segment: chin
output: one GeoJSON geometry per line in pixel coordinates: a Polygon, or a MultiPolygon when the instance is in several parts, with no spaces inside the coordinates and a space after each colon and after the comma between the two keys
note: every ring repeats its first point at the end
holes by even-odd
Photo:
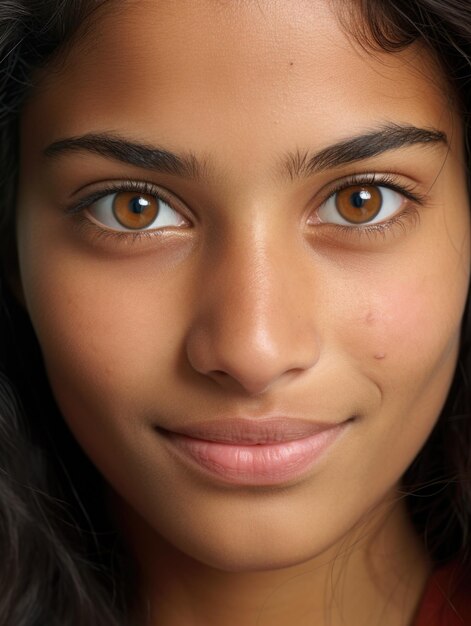
{"type": "Polygon", "coordinates": [[[299,546],[292,546],[288,541],[281,545],[272,542],[268,545],[263,546],[243,545],[233,542],[229,544],[219,543],[210,545],[198,543],[194,551],[191,546],[183,546],[179,549],[188,556],[205,565],[220,571],[235,573],[270,571],[293,567],[305,563],[324,551],[322,547],[317,552],[314,546],[304,546],[304,549],[299,546]]]}

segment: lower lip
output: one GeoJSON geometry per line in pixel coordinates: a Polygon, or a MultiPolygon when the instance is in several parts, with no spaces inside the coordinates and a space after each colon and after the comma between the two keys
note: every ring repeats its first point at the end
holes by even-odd
{"type": "Polygon", "coordinates": [[[212,442],[170,432],[166,432],[166,438],[181,457],[204,470],[204,472],[220,479],[227,483],[239,485],[275,485],[299,478],[306,473],[317,463],[327,450],[346,430],[351,420],[303,439],[293,441],[258,445],[242,445],[212,442]]]}

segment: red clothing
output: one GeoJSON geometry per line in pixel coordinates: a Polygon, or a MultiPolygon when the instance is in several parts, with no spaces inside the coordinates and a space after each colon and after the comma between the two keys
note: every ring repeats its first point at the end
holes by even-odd
{"type": "Polygon", "coordinates": [[[458,562],[454,561],[434,571],[428,581],[420,602],[419,607],[412,626],[471,626],[471,576],[466,576],[458,562]]]}

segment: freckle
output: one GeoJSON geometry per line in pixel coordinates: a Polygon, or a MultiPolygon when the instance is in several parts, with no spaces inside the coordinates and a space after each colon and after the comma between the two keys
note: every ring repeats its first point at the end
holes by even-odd
{"type": "Polygon", "coordinates": [[[294,62],[292,61],[290,61],[290,66],[293,66],[294,64],[294,62]]]}
{"type": "Polygon", "coordinates": [[[378,360],[380,360],[384,359],[386,355],[384,354],[386,353],[378,353],[374,355],[374,358],[378,360]]]}

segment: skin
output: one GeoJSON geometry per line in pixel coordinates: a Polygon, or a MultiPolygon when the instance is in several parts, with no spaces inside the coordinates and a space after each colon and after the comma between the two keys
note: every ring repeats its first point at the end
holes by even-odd
{"type": "Polygon", "coordinates": [[[54,69],[43,70],[22,114],[17,232],[22,296],[38,337],[55,397],[72,432],[110,485],[110,506],[140,567],[140,597],[136,599],[136,622],[150,626],[355,624],[410,625],[432,566],[409,520],[398,489],[403,474],[433,429],[447,394],[457,359],[460,326],[469,280],[469,214],[460,119],[450,104],[446,82],[426,51],[415,45],[395,55],[364,51],[341,26],[328,1],[217,3],[212,0],[141,1],[97,10],[92,25],[54,69]],[[223,416],[261,416],[282,415],[337,423],[356,416],[349,430],[305,477],[269,488],[228,486],[190,470],[171,453],[155,430],[223,416]],[[143,180],[169,191],[183,222],[138,242],[96,236],[92,229],[77,228],[77,216],[64,213],[65,206],[112,181],[143,180]],[[355,173],[395,174],[398,182],[427,197],[422,205],[404,200],[418,211],[383,232],[340,231],[336,225],[316,222],[316,215],[336,183],[355,173]],[[318,150],[388,121],[444,131],[450,146],[416,144],[295,180],[279,173],[280,158],[288,151],[318,150]],[[47,157],[43,149],[62,138],[106,131],[178,152],[192,152],[207,163],[205,180],[197,181],[155,172],[84,151],[47,157]]]}

